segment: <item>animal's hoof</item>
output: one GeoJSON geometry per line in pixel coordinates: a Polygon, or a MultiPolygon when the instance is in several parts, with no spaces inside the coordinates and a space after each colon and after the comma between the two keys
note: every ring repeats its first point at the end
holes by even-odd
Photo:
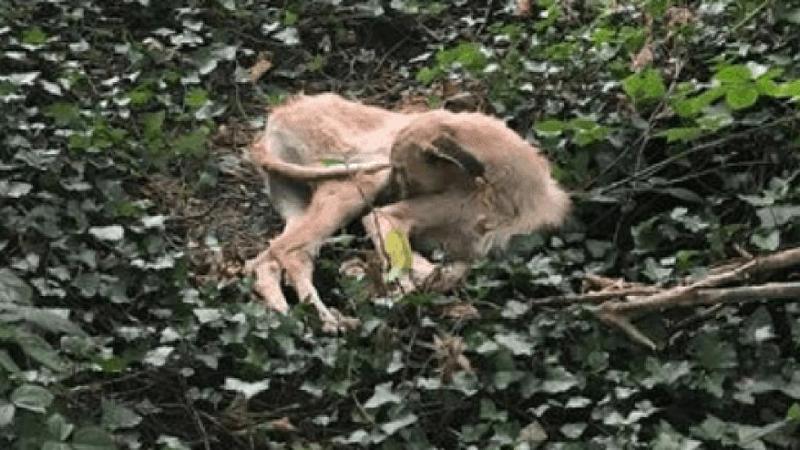
{"type": "Polygon", "coordinates": [[[361,325],[360,319],[344,315],[334,308],[329,308],[330,314],[326,317],[321,317],[322,323],[322,331],[328,334],[338,334],[357,329],[361,325]]]}

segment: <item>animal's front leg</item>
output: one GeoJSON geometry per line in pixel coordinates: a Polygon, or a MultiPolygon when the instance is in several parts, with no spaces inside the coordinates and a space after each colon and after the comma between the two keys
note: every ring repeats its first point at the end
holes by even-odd
{"type": "MultiPolygon", "coordinates": [[[[363,223],[385,265],[389,264],[383,251],[387,236],[391,231],[396,230],[408,236],[423,235],[427,230],[441,228],[450,224],[457,226],[461,225],[454,207],[463,199],[458,195],[446,193],[407,199],[375,210],[363,219],[363,223]]],[[[442,291],[450,290],[465,276],[469,269],[469,265],[465,260],[439,266],[431,262],[417,252],[412,252],[413,257],[411,273],[399,280],[404,290],[411,291],[421,288],[442,291]]]]}

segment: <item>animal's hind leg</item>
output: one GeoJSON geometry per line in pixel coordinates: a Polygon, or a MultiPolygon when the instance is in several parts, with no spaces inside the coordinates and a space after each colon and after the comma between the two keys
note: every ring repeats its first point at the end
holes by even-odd
{"type": "MultiPolygon", "coordinates": [[[[380,186],[378,183],[363,183],[358,185],[352,180],[345,181],[329,181],[320,184],[315,191],[307,208],[302,215],[294,217],[283,233],[273,240],[268,251],[268,256],[262,264],[274,259],[285,272],[288,280],[294,287],[301,301],[309,302],[314,306],[328,330],[338,328],[340,324],[339,318],[335,315],[323,304],[317,291],[313,285],[313,260],[324,240],[357,215],[373,200],[380,186]]],[[[273,274],[264,268],[269,277],[273,274]]]]}

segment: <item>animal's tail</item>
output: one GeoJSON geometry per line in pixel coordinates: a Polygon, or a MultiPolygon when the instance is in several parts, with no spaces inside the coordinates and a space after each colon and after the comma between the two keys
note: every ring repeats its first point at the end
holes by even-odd
{"type": "Polygon", "coordinates": [[[349,164],[345,163],[331,166],[306,166],[292,163],[281,160],[269,152],[263,139],[258,139],[251,146],[249,150],[249,154],[251,161],[271,172],[276,172],[291,178],[303,180],[312,180],[341,177],[349,176],[361,172],[373,172],[390,168],[391,164],[382,162],[356,163],[349,164]]]}

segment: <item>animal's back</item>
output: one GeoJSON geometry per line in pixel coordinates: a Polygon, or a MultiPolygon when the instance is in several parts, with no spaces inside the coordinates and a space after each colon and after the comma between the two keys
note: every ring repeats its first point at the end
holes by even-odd
{"type": "Polygon", "coordinates": [[[295,163],[311,165],[319,164],[321,160],[343,158],[351,162],[379,159],[387,160],[388,150],[395,129],[406,123],[405,115],[347,100],[339,95],[328,93],[310,96],[299,96],[274,110],[268,120],[267,134],[278,135],[284,142],[289,141],[294,149],[293,155],[279,154],[281,158],[295,163]]]}

